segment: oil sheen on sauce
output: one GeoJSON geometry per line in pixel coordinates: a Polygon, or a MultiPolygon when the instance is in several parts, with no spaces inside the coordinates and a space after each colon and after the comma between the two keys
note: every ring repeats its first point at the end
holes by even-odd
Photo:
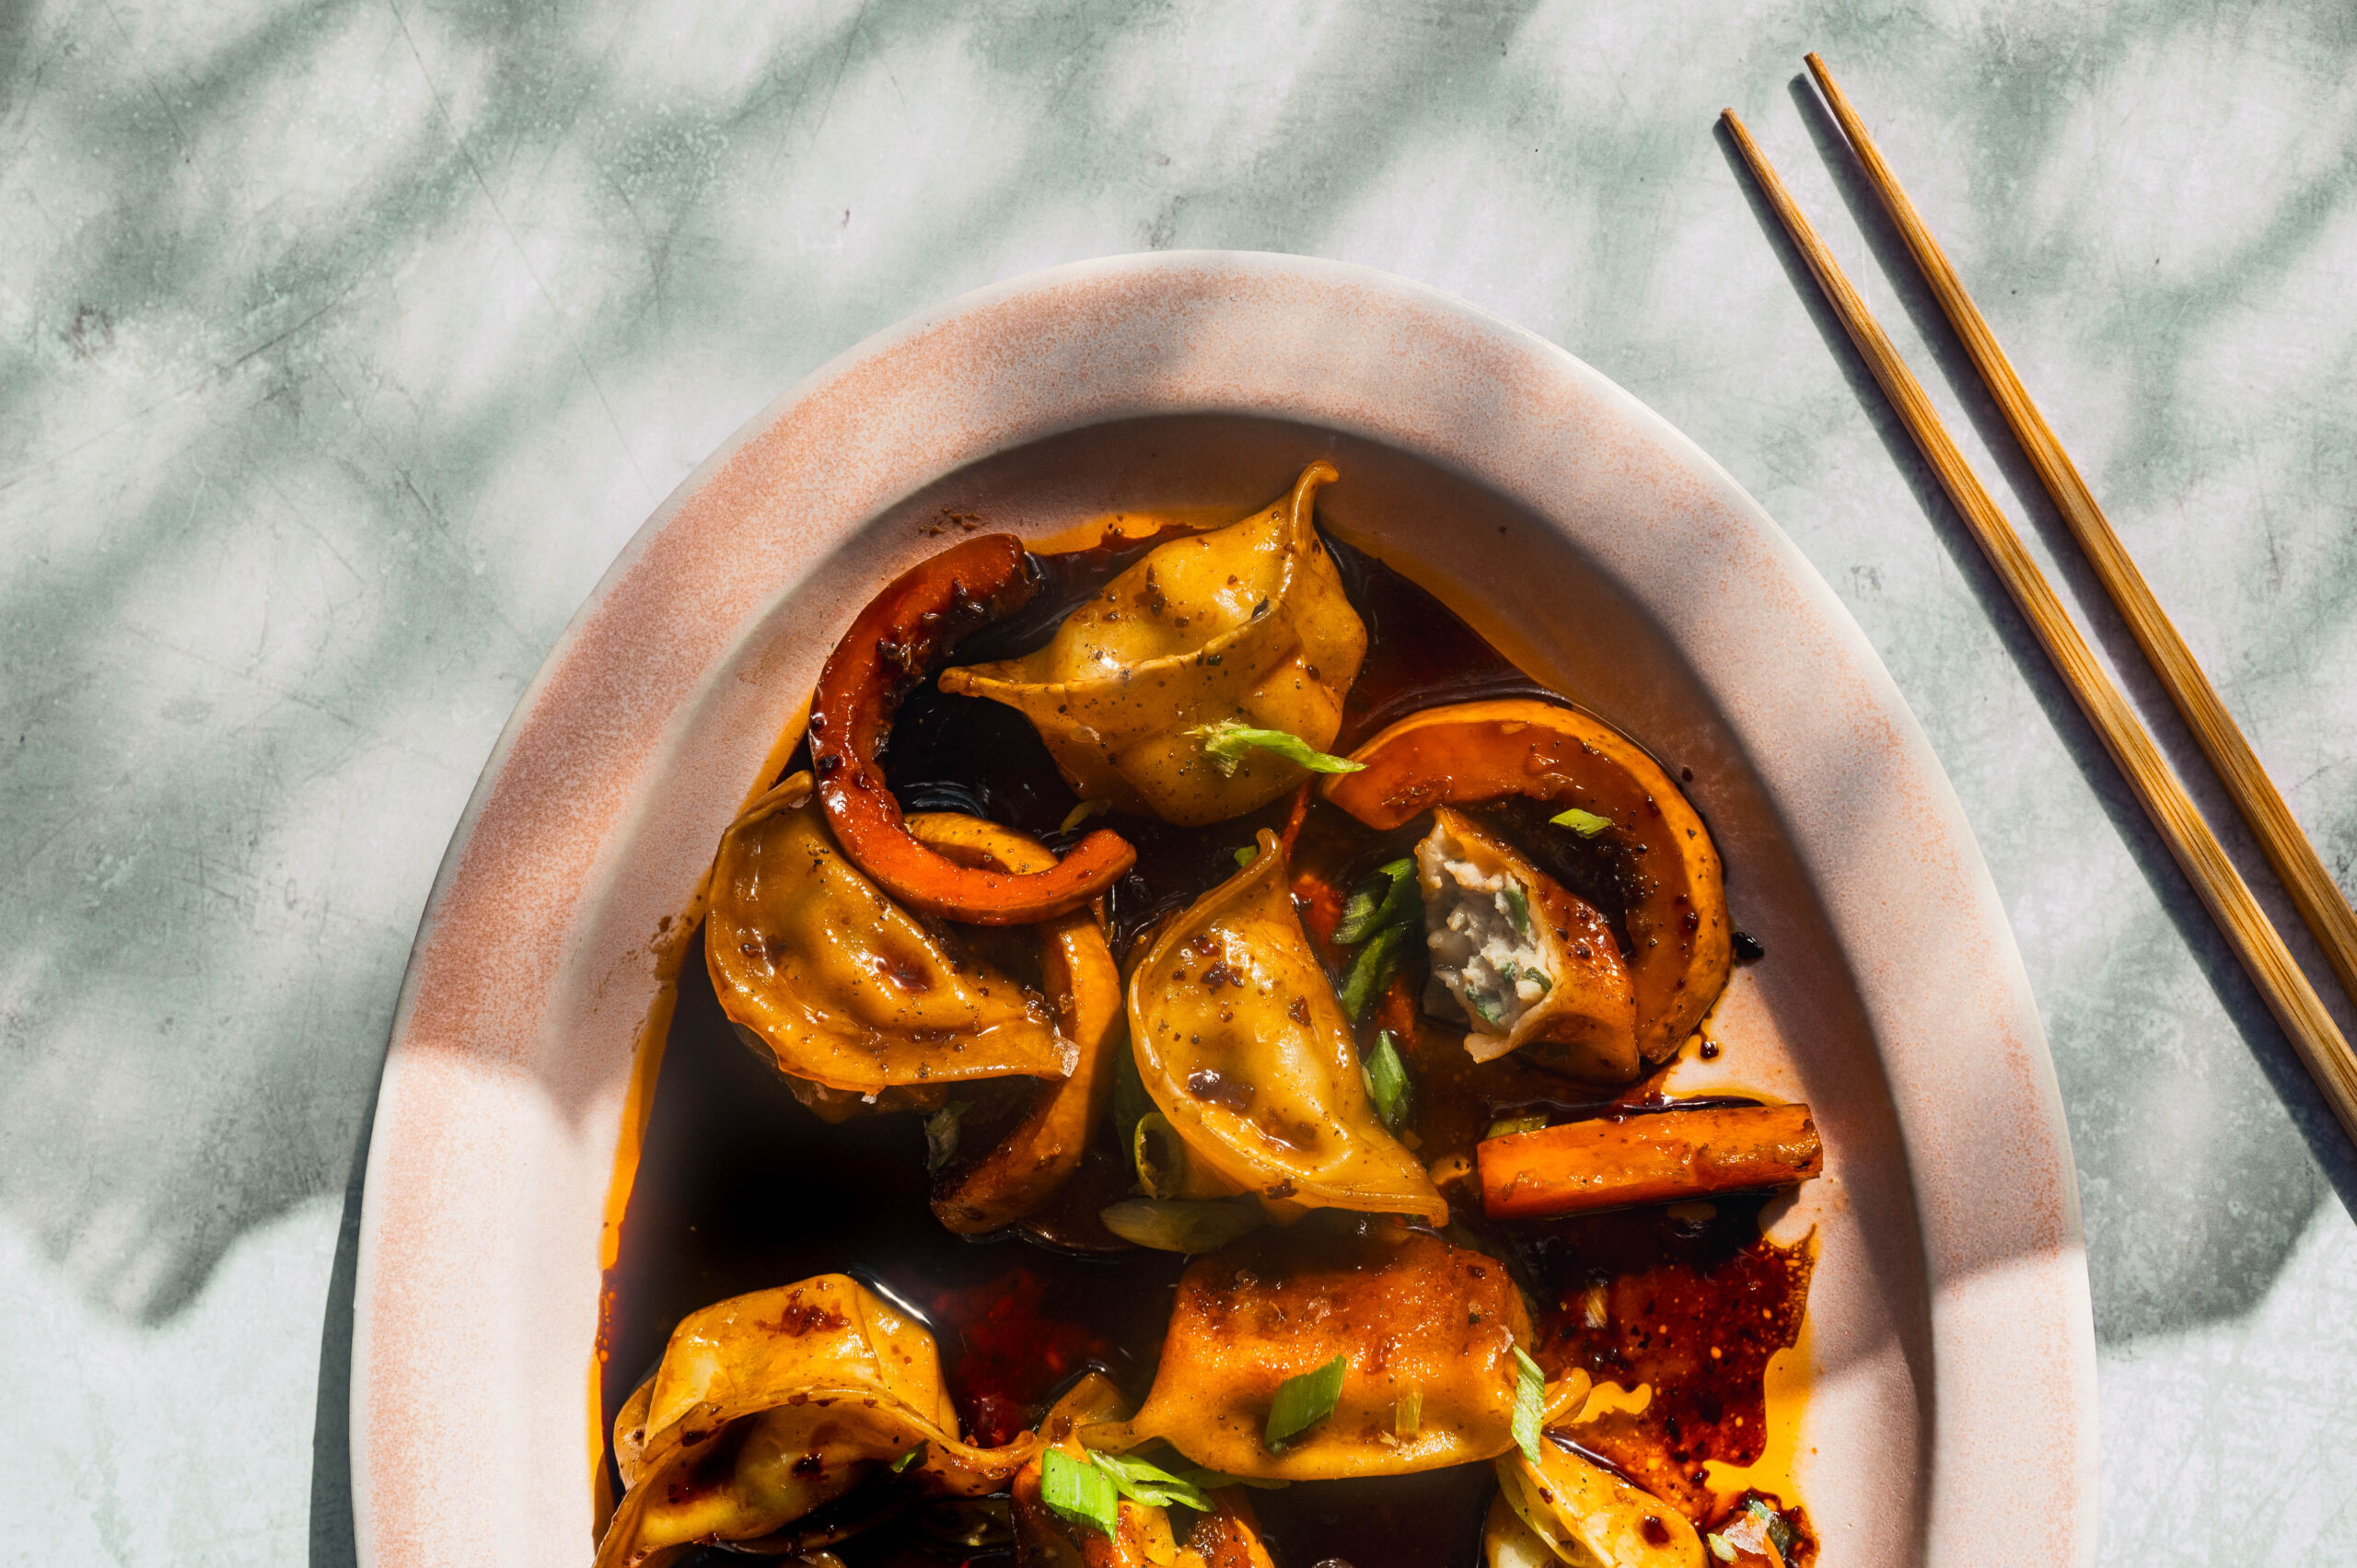
{"type": "MultiPolygon", "coordinates": [[[[799,1105],[773,1068],[741,1043],[713,994],[699,935],[690,939],[603,1302],[598,1349],[604,1431],[686,1313],[721,1299],[833,1271],[854,1273],[931,1324],[970,1440],[996,1445],[1026,1428],[1081,1371],[1101,1367],[1134,1399],[1149,1385],[1184,1259],[1117,1246],[1094,1222],[1095,1209],[1125,1192],[1128,1174],[1110,1155],[1091,1157],[1043,1228],[1065,1246],[1008,1235],[971,1241],[946,1232],[931,1214],[921,1119],[905,1113],[826,1123],[799,1105]]],[[[1703,1466],[1750,1464],[1765,1434],[1761,1371],[1798,1330],[1810,1260],[1761,1238],[1756,1201],[1736,1200],[1699,1219],[1649,1209],[1592,1217],[1506,1237],[1489,1232],[1476,1208],[1458,1216],[1492,1249],[1515,1257],[1537,1293],[1540,1360],[1550,1369],[1584,1365],[1600,1385],[1650,1388],[1650,1403],[1581,1425],[1589,1454],[1711,1521],[1740,1504],[1705,1485],[1703,1466]]],[[[1404,1477],[1300,1484],[1250,1494],[1280,1568],[1463,1568],[1479,1562],[1480,1527],[1494,1485],[1486,1463],[1404,1477]]],[[[903,808],[972,811],[1063,847],[1075,798],[1022,715],[982,699],[945,697],[928,682],[901,706],[883,761],[903,808]]],[[[1340,751],[1405,714],[1438,703],[1545,692],[1429,595],[1366,553],[1329,540],[1349,595],[1369,627],[1369,654],[1347,701],[1340,751]]],[[[1469,1152],[1493,1117],[1545,1110],[1561,1117],[1610,1110],[1593,1092],[1534,1070],[1489,1074],[1477,1092],[1454,1034],[1419,1016],[1422,970],[1411,963],[1363,1027],[1393,1029],[1419,1081],[1421,1156],[1469,1152]]],[[[1225,878],[1260,826],[1285,829],[1294,805],[1285,802],[1199,830],[1114,817],[1140,858],[1108,900],[1117,957],[1138,932],[1225,878]]],[[[1062,617],[1165,536],[1109,532],[1102,545],[1036,559],[1040,587],[1021,613],[967,638],[957,662],[1009,656],[1045,642],[1062,617]]],[[[1295,892],[1313,936],[1324,942],[1354,877],[1404,852],[1421,826],[1380,836],[1330,807],[1310,806],[1296,823],[1295,892]]],[[[1010,1564],[1008,1551],[949,1547],[896,1521],[832,1547],[849,1564],[1010,1564]]],[[[1541,840],[1524,812],[1494,813],[1497,827],[1548,852],[1548,867],[1618,921],[1613,867],[1541,840]]],[[[714,1565],[746,1559],[710,1549],[685,1561],[714,1565]]],[[[778,771],[807,766],[798,747],[778,771]]]]}

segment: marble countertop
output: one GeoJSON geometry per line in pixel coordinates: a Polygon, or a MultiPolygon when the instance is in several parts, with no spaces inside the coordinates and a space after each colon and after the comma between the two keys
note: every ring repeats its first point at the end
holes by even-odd
{"type": "MultiPolygon", "coordinates": [[[[2050,1033],[2080,1170],[2100,1353],[2106,1563],[2345,1562],[2356,1529],[2357,1159],[1782,242],[1712,120],[1731,102],[1778,160],[2212,815],[2232,815],[1994,418],[1797,75],[1805,49],[1827,53],[2344,889],[2357,878],[2357,32],[2346,6],[1687,4],[713,5],[27,1],[0,7],[0,1374],[29,1438],[0,1470],[0,1516],[20,1521],[10,1562],[208,1564],[350,1561],[343,1390],[359,1154],[400,976],[436,863],[503,721],[571,613],[639,522],[711,448],[797,377],[876,329],[969,288],[1069,259],[1170,246],[1294,250],[1369,263],[1456,292],[1574,351],[1671,419],[1760,498],[1857,617],[1928,730],[1991,863],[2050,1033]]],[[[2237,825],[2225,836],[2286,929],[2297,926],[2237,825]]]]}

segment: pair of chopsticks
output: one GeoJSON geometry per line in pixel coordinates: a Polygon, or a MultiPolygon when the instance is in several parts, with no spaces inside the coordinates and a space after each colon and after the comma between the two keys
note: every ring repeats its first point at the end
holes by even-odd
{"type": "MultiPolygon", "coordinates": [[[[1722,121],[1847,331],[1995,570],[2351,1139],[2357,1143],[2357,1057],[2148,733],[2092,652],[2012,526],[1968,465],[1919,384],[1732,109],[1722,121]]],[[[1847,99],[1816,53],[1805,63],[1874,187],[2038,476],[2349,993],[2357,1002],[2357,918],[2182,639],[2162,609],[1847,99]]]]}

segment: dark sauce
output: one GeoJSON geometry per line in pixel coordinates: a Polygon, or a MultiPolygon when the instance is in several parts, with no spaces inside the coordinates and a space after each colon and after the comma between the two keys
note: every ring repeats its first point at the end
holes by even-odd
{"type": "MultiPolygon", "coordinates": [[[[1130,1188],[1128,1164],[1102,1139],[1056,1200],[1019,1232],[970,1241],[947,1233],[932,1215],[920,1118],[901,1113],[827,1123],[798,1103],[774,1067],[741,1044],[714,995],[698,935],[688,952],[615,1266],[608,1272],[599,1343],[606,1430],[683,1316],[712,1302],[829,1272],[852,1272],[931,1325],[970,1441],[996,1445],[1029,1426],[1080,1371],[1098,1366],[1137,1400],[1149,1386],[1183,1259],[1118,1246],[1094,1216],[1130,1188]]],[[[1652,1423],[1608,1429],[1597,1457],[1640,1480],[1687,1488],[1704,1457],[1743,1462],[1744,1423],[1758,1433],[1764,1356],[1796,1330],[1807,1269],[1759,1239],[1756,1200],[1735,1200],[1698,1230],[1650,1211],[1593,1217],[1512,1238],[1489,1234],[1475,1209],[1458,1217],[1513,1260],[1539,1301],[1543,1362],[1588,1366],[1599,1381],[1655,1379],[1652,1423]],[[1668,1337],[1619,1339],[1580,1328],[1584,1292],[1599,1280],[1628,1310],[1668,1324],[1668,1337]],[[1666,1383],[1672,1365],[1688,1366],[1704,1327],[1741,1359],[1666,1383]],[[1757,1331],[1732,1336],[1724,1320],[1745,1310],[1761,1315],[1757,1331]]],[[[1077,802],[1027,719],[988,700],[946,696],[928,679],[903,701],[880,760],[904,810],[955,810],[987,817],[1062,847],[1093,828],[1109,825],[1137,847],[1139,863],[1107,899],[1117,958],[1151,925],[1227,877],[1260,828],[1287,830],[1292,800],[1200,830],[1114,814],[1063,827],[1077,802]]],[[[1280,1568],[1468,1568],[1480,1562],[1481,1524],[1494,1489],[1489,1465],[1476,1464],[1401,1478],[1309,1483],[1250,1493],[1280,1568]]],[[[1328,546],[1370,637],[1335,749],[1346,750],[1403,714],[1440,703],[1522,695],[1557,702],[1430,595],[1368,554],[1330,540],[1328,546]]],[[[1538,1112],[1556,1121],[1632,1109],[1652,1086],[1602,1092],[1507,1060],[1475,1069],[1453,1031],[1422,1014],[1422,945],[1417,944],[1362,1026],[1363,1044],[1391,1029],[1415,1081],[1420,1157],[1470,1151],[1495,1115],[1538,1112]]],[[[1339,983],[1349,958],[1329,940],[1350,888],[1415,842],[1424,823],[1377,835],[1334,808],[1311,803],[1299,818],[1293,861],[1305,923],[1339,983]]],[[[1020,611],[964,639],[956,662],[1018,656],[1044,644],[1065,615],[1176,529],[1033,560],[1035,593],[1020,611]]],[[[1501,830],[1620,927],[1629,897],[1610,856],[1509,801],[1485,809],[1501,830]]],[[[946,1545],[936,1509],[882,1495],[883,1522],[830,1548],[854,1567],[1010,1562],[1005,1548],[946,1545]]],[[[710,1548],[683,1561],[714,1566],[744,1558],[710,1548]]],[[[831,1509],[877,1507],[862,1492],[831,1509]]],[[[784,772],[809,766],[805,744],[784,772]]],[[[978,1106],[976,1132],[998,1118],[978,1106]]]]}
{"type": "Polygon", "coordinates": [[[1702,1522],[1724,1515],[1706,1481],[1706,1463],[1757,1463],[1769,1438],[1763,1379],[1769,1358],[1797,1341],[1815,1256],[1814,1237],[1782,1247],[1762,1237],[1759,1215],[1766,1195],[1721,1197],[1706,1203],[1621,1211],[1543,1223],[1517,1233],[1516,1253],[1539,1292],[1537,1358],[1552,1376],[1573,1366],[1629,1390],[1650,1384],[1653,1397],[1642,1412],[1614,1411],[1579,1427],[1582,1449],[1702,1522]]]}

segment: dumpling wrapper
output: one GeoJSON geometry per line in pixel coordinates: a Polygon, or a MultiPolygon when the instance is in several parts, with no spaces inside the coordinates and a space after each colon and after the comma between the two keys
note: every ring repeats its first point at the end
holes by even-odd
{"type": "Polygon", "coordinates": [[[1351,1026],[1301,926],[1292,898],[1285,854],[1273,831],[1262,830],[1254,861],[1166,926],[1131,978],[1128,1004],[1132,1050],[1143,1084],[1190,1154],[1234,1186],[1277,1203],[1409,1214],[1445,1224],[1448,1207],[1421,1163],[1381,1124],[1366,1092],[1351,1026]]]}
{"type": "Polygon", "coordinates": [[[853,1279],[837,1273],[729,1299],[692,1313],[675,1329],[654,1376],[633,1394],[616,1419],[615,1455],[627,1491],[598,1548],[596,1568],[631,1568],[691,1541],[756,1540],[847,1492],[885,1462],[923,1447],[907,1480],[933,1493],[976,1496],[1002,1487],[1039,1448],[1036,1434],[999,1449],[976,1449],[958,1440],[958,1417],[942,1379],[937,1349],[929,1331],[853,1279]]]}
{"type": "MultiPolygon", "coordinates": [[[[1513,1447],[1512,1420],[1519,1373],[1513,1350],[1531,1334],[1525,1304],[1504,1266],[1493,1259],[1396,1223],[1361,1222],[1344,1230],[1314,1224],[1261,1233],[1193,1261],[1181,1279],[1152,1390],[1132,1421],[1083,1431],[1089,1446],[1125,1450],[1159,1438],[1199,1465],[1241,1477],[1303,1481],[1399,1474],[1492,1458],[1513,1447]],[[1332,1415],[1272,1453],[1264,1441],[1268,1413],[1283,1380],[1316,1371],[1341,1353],[1348,1364],[1332,1415]],[[1411,1433],[1401,1433],[1400,1400],[1412,1394],[1422,1401],[1411,1433]]],[[[1587,1378],[1575,1373],[1550,1402],[1562,1407],[1586,1394],[1587,1378]]]]}
{"type": "Polygon", "coordinates": [[[1538,1465],[1518,1450],[1499,1458],[1494,1467],[1501,1489],[1484,1533],[1491,1568],[1523,1568],[1530,1562],[1558,1562],[1576,1568],[1712,1568],[1704,1546],[1693,1525],[1678,1509],[1546,1437],[1541,1437],[1538,1465]],[[1534,1541],[1543,1553],[1531,1555],[1534,1541]]]}
{"type": "Polygon", "coordinates": [[[944,670],[937,679],[944,692],[987,697],[1029,716],[1067,781],[1083,797],[1183,826],[1200,826],[1231,819],[1273,800],[1308,776],[1300,765],[1256,748],[1227,770],[1208,758],[1194,729],[1225,720],[1284,731],[1323,750],[1340,732],[1343,699],[1365,656],[1366,633],[1311,522],[1315,493],[1340,475],[1322,460],[1305,469],[1289,494],[1240,523],[1159,545],[1064,620],[1049,645],[1023,657],[944,670]]]}
{"type": "Polygon", "coordinates": [[[1479,1063],[1521,1049],[1534,1063],[1588,1081],[1617,1084],[1633,1080],[1639,1070],[1634,991],[1609,925],[1601,912],[1539,870],[1512,846],[1457,811],[1443,807],[1434,811],[1434,826],[1414,851],[1432,963],[1425,1010],[1468,1022],[1467,1051],[1479,1063]]]}
{"type": "Polygon", "coordinates": [[[725,834],[713,869],[706,935],[707,964],[720,1005],[731,1019],[760,1036],[787,1075],[859,1096],[889,1088],[1012,1075],[1062,1079],[1073,1070],[1076,1051],[1059,1033],[1045,1002],[989,964],[953,952],[941,938],[885,894],[835,846],[804,772],[762,796],[725,834]]]}

